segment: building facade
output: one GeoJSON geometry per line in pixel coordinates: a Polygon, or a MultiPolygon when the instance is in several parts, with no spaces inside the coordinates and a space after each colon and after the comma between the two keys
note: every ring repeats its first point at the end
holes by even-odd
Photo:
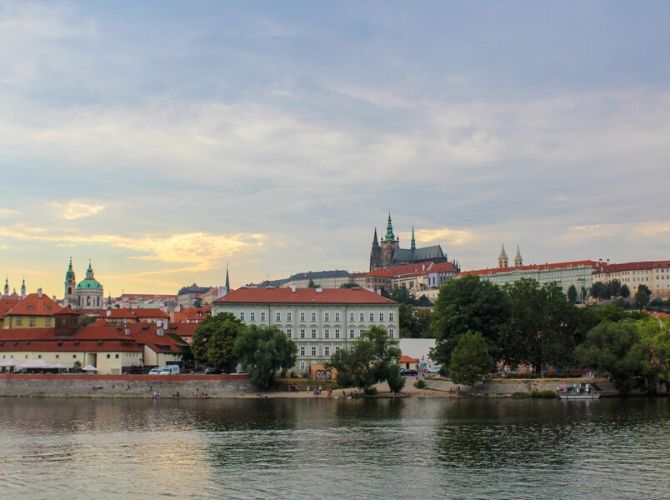
{"type": "Polygon", "coordinates": [[[364,289],[278,288],[239,288],[213,303],[212,314],[230,313],[246,324],[276,326],[298,345],[297,362],[291,371],[308,374],[310,365],[322,365],[338,350],[349,347],[364,332],[373,326],[384,327],[391,337],[397,339],[399,335],[399,304],[389,299],[364,289]]]}
{"type": "Polygon", "coordinates": [[[609,282],[615,279],[621,283],[627,285],[632,295],[635,295],[640,285],[644,285],[652,292],[652,297],[664,299],[670,298],[670,260],[665,260],[661,261],[647,261],[612,264],[608,263],[603,265],[593,277],[593,282],[609,282]]]}

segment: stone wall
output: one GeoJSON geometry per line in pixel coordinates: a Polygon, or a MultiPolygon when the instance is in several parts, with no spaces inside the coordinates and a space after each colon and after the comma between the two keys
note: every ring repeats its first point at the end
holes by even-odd
{"type": "Polygon", "coordinates": [[[177,393],[182,398],[204,397],[217,398],[235,397],[254,391],[254,388],[246,375],[177,375],[165,376],[135,375],[97,375],[63,374],[58,375],[42,374],[0,374],[0,396],[15,397],[97,397],[152,398],[156,392],[162,397],[176,397],[177,393]]]}
{"type": "Polygon", "coordinates": [[[434,379],[426,379],[427,388],[438,391],[455,392],[465,395],[473,395],[482,396],[486,395],[499,396],[509,396],[522,393],[529,394],[532,392],[549,391],[553,391],[562,383],[569,385],[576,383],[591,382],[595,382],[601,390],[601,395],[618,395],[618,393],[611,383],[605,379],[586,379],[582,378],[568,379],[499,379],[483,383],[479,383],[472,386],[467,386],[455,384],[449,380],[436,378],[434,379]]]}

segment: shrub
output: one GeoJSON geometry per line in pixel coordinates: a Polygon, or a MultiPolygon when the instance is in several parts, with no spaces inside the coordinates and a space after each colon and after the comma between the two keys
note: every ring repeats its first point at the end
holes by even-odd
{"type": "Polygon", "coordinates": [[[414,387],[418,389],[424,389],[427,387],[426,382],[422,379],[417,379],[414,384],[414,387]]]}

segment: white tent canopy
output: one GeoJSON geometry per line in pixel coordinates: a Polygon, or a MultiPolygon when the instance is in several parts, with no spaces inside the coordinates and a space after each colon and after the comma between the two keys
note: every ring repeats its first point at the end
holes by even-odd
{"type": "Polygon", "coordinates": [[[12,359],[0,361],[0,367],[15,367],[18,365],[17,364],[16,360],[12,358],[12,359]]]}
{"type": "Polygon", "coordinates": [[[53,368],[53,366],[42,359],[35,360],[30,360],[18,366],[19,369],[46,369],[53,368]]]}
{"type": "Polygon", "coordinates": [[[82,370],[87,371],[98,371],[98,369],[94,366],[89,364],[89,365],[84,366],[82,370]]]}

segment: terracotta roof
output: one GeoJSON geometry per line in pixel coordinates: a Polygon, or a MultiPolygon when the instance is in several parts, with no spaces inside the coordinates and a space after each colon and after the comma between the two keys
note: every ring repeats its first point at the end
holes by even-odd
{"type": "Polygon", "coordinates": [[[402,355],[399,359],[399,362],[402,363],[416,363],[420,360],[419,359],[415,358],[413,358],[410,356],[406,355],[402,355]]]}
{"type": "Polygon", "coordinates": [[[607,273],[636,270],[648,270],[662,268],[670,268],[670,260],[665,260],[663,261],[645,261],[614,264],[605,264],[602,271],[607,273]]]}
{"type": "Polygon", "coordinates": [[[314,288],[301,288],[294,291],[290,288],[240,288],[213,302],[219,304],[242,303],[275,303],[308,304],[316,303],[321,304],[397,304],[393,300],[363,289],[343,289],[339,288],[333,289],[324,288],[320,293],[314,288]]]}
{"type": "Polygon", "coordinates": [[[17,303],[21,300],[17,295],[16,297],[12,296],[6,296],[1,298],[0,299],[0,318],[4,318],[5,314],[18,304],[17,303]]]}
{"type": "Polygon", "coordinates": [[[160,318],[161,319],[165,319],[169,318],[168,313],[156,308],[148,308],[144,309],[140,308],[135,309],[125,308],[118,309],[109,309],[100,312],[100,317],[104,319],[131,319],[135,320],[160,318]]]}
{"type": "Polygon", "coordinates": [[[32,293],[28,295],[22,300],[19,301],[12,309],[5,313],[5,315],[22,316],[52,316],[61,311],[61,307],[54,301],[45,294],[32,293]]]}
{"type": "Polygon", "coordinates": [[[178,323],[185,321],[198,321],[203,320],[210,316],[211,316],[211,307],[207,306],[201,307],[188,307],[184,308],[180,311],[175,311],[173,317],[174,315],[174,322],[178,323]]]}
{"type": "Polygon", "coordinates": [[[515,271],[546,271],[558,269],[565,269],[579,267],[592,267],[595,271],[604,264],[590,260],[582,260],[580,261],[576,261],[552,263],[548,263],[536,265],[519,266],[504,268],[491,268],[466,271],[461,272],[459,276],[476,275],[474,276],[485,275],[500,274],[509,273],[515,271]]]}
{"type": "Polygon", "coordinates": [[[190,337],[194,336],[196,328],[200,325],[197,323],[177,323],[169,326],[168,332],[175,334],[181,337],[190,337]]]}
{"type": "Polygon", "coordinates": [[[458,273],[458,269],[450,262],[426,262],[422,263],[417,263],[407,264],[386,269],[394,277],[425,275],[432,273],[447,272],[458,273]]]}

